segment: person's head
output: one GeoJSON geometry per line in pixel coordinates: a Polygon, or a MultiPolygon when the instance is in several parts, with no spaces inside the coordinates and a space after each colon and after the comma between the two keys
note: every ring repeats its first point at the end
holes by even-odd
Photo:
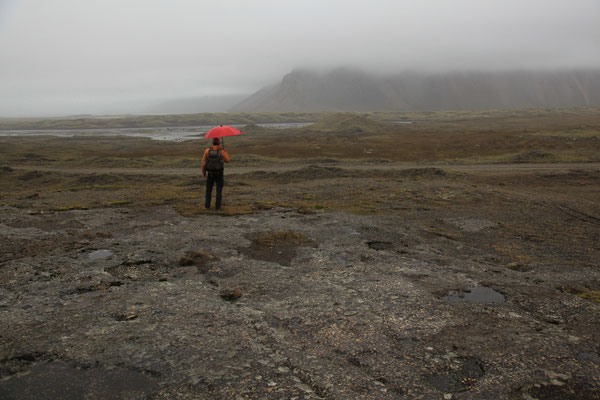
{"type": "Polygon", "coordinates": [[[213,145],[219,145],[220,143],[220,142],[219,138],[213,138],[213,145]]]}

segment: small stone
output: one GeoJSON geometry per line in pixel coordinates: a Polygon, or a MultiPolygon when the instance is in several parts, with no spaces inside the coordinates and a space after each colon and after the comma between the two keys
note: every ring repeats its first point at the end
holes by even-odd
{"type": "Polygon", "coordinates": [[[168,281],[168,276],[164,275],[162,275],[159,277],[159,281],[164,282],[164,281],[168,281]]]}
{"type": "Polygon", "coordinates": [[[297,383],[295,386],[301,390],[307,393],[311,393],[310,394],[314,393],[311,387],[303,383],[297,383]]]}
{"type": "Polygon", "coordinates": [[[127,313],[119,315],[118,315],[116,319],[119,321],[130,321],[135,319],[139,316],[136,313],[132,312],[127,312],[127,313]]]}
{"type": "Polygon", "coordinates": [[[576,336],[570,335],[568,337],[568,341],[571,343],[578,344],[581,340],[582,339],[576,336]]]}
{"type": "Polygon", "coordinates": [[[222,289],[220,292],[220,297],[228,301],[234,301],[238,299],[242,296],[242,291],[239,287],[235,289],[222,289]]]}
{"type": "Polygon", "coordinates": [[[444,398],[445,400],[449,400],[453,398],[453,395],[450,393],[446,393],[445,395],[444,393],[444,398]]]}
{"type": "Polygon", "coordinates": [[[566,380],[570,379],[570,375],[561,373],[559,373],[549,370],[545,370],[546,374],[551,380],[558,379],[566,380]]]}
{"type": "Polygon", "coordinates": [[[258,380],[262,380],[262,376],[260,375],[258,375],[254,377],[256,378],[254,379],[258,380]]]}
{"type": "Polygon", "coordinates": [[[272,380],[268,382],[267,385],[271,387],[273,387],[277,385],[278,384],[274,381],[272,380]]]}
{"type": "Polygon", "coordinates": [[[562,322],[558,316],[554,315],[546,315],[544,318],[544,322],[550,323],[551,324],[558,325],[562,323],[562,322]]]}

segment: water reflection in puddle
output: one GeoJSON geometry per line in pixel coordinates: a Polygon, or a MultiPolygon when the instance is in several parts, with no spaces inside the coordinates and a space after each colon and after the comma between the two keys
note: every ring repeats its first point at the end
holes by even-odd
{"type": "Polygon", "coordinates": [[[98,250],[91,252],[89,255],[89,259],[92,261],[107,259],[113,256],[114,254],[112,251],[108,250],[98,250]]]}
{"type": "Polygon", "coordinates": [[[450,302],[466,301],[469,302],[489,302],[496,303],[505,301],[505,296],[493,289],[488,287],[482,286],[478,286],[472,288],[467,291],[451,291],[440,299],[450,302]]]}

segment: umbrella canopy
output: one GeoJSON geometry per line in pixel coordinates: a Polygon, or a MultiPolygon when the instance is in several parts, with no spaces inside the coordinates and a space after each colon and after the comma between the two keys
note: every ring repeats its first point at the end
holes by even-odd
{"type": "Polygon", "coordinates": [[[235,128],[227,126],[218,126],[220,127],[215,127],[211,129],[205,134],[203,138],[219,138],[227,136],[233,136],[242,134],[243,133],[235,128]]]}

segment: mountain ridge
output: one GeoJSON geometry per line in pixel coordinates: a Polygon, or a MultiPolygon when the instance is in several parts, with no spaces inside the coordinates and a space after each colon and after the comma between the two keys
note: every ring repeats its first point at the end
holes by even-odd
{"type": "Polygon", "coordinates": [[[426,73],[410,72],[384,75],[374,74],[356,69],[339,68],[325,72],[319,72],[306,69],[296,69],[285,75],[279,83],[262,88],[230,109],[233,112],[308,112],[312,111],[441,110],[459,109],[472,110],[532,108],[600,107],[600,70],[515,71],[426,73]]]}

